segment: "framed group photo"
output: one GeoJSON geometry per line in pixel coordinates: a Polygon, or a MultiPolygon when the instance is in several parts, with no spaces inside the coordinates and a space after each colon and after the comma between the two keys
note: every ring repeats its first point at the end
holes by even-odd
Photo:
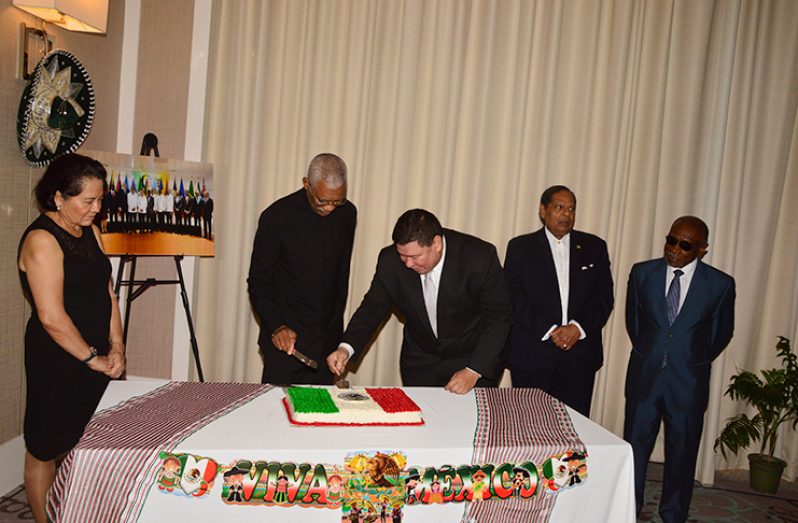
{"type": "Polygon", "coordinates": [[[100,222],[104,247],[108,255],[214,256],[214,236],[213,225],[214,204],[213,193],[213,169],[211,164],[190,161],[96,151],[80,151],[86,155],[96,159],[106,167],[108,189],[104,199],[100,222]]]}

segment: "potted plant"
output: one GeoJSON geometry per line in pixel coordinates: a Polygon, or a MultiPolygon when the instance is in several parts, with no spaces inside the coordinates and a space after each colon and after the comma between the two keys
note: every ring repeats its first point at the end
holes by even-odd
{"type": "Polygon", "coordinates": [[[756,414],[750,418],[744,413],[729,420],[714,444],[715,451],[720,450],[725,459],[727,449],[735,454],[757,440],[761,441],[760,452],[748,454],[749,464],[750,484],[753,489],[770,494],[776,494],[786,462],[774,456],[780,425],[791,422],[793,430],[798,423],[798,359],[791,349],[790,339],[780,336],[775,348],[782,361],[782,367],[761,371],[762,378],[748,371],[742,371],[732,377],[725,394],[736,400],[741,400],[756,409],[756,414]]]}

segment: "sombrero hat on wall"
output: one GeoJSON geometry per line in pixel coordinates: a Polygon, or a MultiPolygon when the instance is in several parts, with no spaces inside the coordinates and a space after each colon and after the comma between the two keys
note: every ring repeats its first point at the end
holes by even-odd
{"type": "Polygon", "coordinates": [[[61,155],[73,152],[79,148],[88,136],[94,118],[95,108],[95,95],[90,78],[86,70],[73,54],[63,50],[54,50],[45,56],[37,65],[32,78],[23,91],[17,118],[17,128],[18,142],[23,155],[28,164],[42,168],[61,155]]]}

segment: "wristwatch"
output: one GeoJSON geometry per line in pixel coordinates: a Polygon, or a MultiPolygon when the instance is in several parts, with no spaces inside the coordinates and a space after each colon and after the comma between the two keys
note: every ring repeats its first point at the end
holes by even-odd
{"type": "Polygon", "coordinates": [[[80,361],[85,364],[86,364],[98,355],[96,350],[93,346],[89,346],[90,354],[90,355],[80,361]]]}

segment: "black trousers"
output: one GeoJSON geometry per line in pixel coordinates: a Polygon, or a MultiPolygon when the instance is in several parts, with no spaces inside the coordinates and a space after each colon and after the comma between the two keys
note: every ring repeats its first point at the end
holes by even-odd
{"type": "Polygon", "coordinates": [[[664,434],[665,452],[664,475],[659,507],[659,513],[664,523],[684,523],[687,519],[692,496],[697,459],[704,419],[704,410],[684,410],[673,405],[668,389],[668,369],[664,368],[659,375],[649,397],[639,401],[635,398],[627,398],[624,428],[624,439],[632,445],[634,461],[636,507],[639,514],[643,504],[646,470],[661,424],[664,423],[664,434]]]}
{"type": "MultiPolygon", "coordinates": [[[[444,387],[455,373],[466,366],[462,360],[441,360],[439,364],[422,366],[412,366],[403,363],[400,368],[403,385],[408,386],[444,387]]],[[[480,377],[475,385],[477,387],[496,387],[500,378],[500,374],[497,370],[492,377],[480,377]]]]}
{"type": "Polygon", "coordinates": [[[512,387],[525,387],[541,389],[587,417],[589,417],[596,371],[551,370],[529,371],[522,371],[511,369],[512,387]]]}

